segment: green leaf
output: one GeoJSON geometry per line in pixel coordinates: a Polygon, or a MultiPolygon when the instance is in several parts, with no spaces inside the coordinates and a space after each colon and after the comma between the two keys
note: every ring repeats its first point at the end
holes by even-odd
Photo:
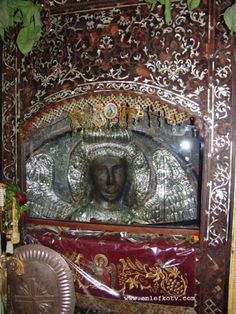
{"type": "Polygon", "coordinates": [[[6,191],[6,195],[7,199],[12,200],[15,196],[15,192],[11,191],[6,191]]]}
{"type": "Polygon", "coordinates": [[[17,45],[19,49],[23,55],[27,55],[33,48],[35,44],[36,40],[35,42],[34,24],[32,22],[31,24],[27,26],[22,28],[19,33],[16,40],[17,45]]]}
{"type": "Polygon", "coordinates": [[[15,192],[13,193],[20,192],[20,188],[17,184],[13,183],[14,184],[9,184],[6,189],[6,194],[9,190],[9,192],[15,192]]]}
{"type": "Polygon", "coordinates": [[[26,0],[8,0],[8,6],[16,10],[16,9],[27,8],[32,7],[30,6],[35,5],[32,1],[26,0]]]}
{"type": "Polygon", "coordinates": [[[19,207],[19,212],[22,213],[23,211],[27,211],[29,209],[28,205],[23,205],[19,207]]]}
{"type": "Polygon", "coordinates": [[[2,24],[4,28],[10,27],[9,26],[9,9],[8,5],[7,0],[0,0],[0,20],[1,26],[2,24]]]}
{"type": "Polygon", "coordinates": [[[4,39],[4,29],[1,25],[0,27],[0,36],[3,41],[4,39]]]}
{"type": "Polygon", "coordinates": [[[35,26],[37,26],[41,28],[42,28],[42,24],[43,26],[41,19],[39,11],[36,11],[34,15],[34,20],[35,26]]]}
{"type": "MultiPolygon", "coordinates": [[[[42,23],[40,15],[40,12],[42,8],[40,5],[36,4],[29,0],[0,0],[0,30],[2,25],[3,31],[6,27],[6,22],[8,27],[13,26],[16,24],[20,23],[22,28],[19,32],[17,38],[16,43],[20,51],[25,55],[26,55],[32,50],[34,46],[39,40],[41,36],[42,27],[42,23]],[[4,18],[6,14],[7,19],[1,21],[1,13],[4,18]]],[[[4,33],[1,29],[0,35],[3,39],[4,33]]]]}
{"type": "Polygon", "coordinates": [[[171,0],[165,0],[165,10],[164,15],[165,13],[165,19],[166,23],[167,23],[171,22],[172,18],[171,20],[171,0]]]}
{"type": "Polygon", "coordinates": [[[187,0],[187,3],[189,11],[191,11],[197,8],[197,6],[198,8],[200,4],[200,0],[187,0]]]}
{"type": "Polygon", "coordinates": [[[165,15],[165,19],[166,23],[167,23],[171,22],[172,18],[171,20],[171,0],[145,0],[146,3],[151,6],[151,10],[152,10],[156,7],[157,3],[161,3],[160,4],[165,6],[164,15],[165,15]]]}
{"type": "Polygon", "coordinates": [[[32,3],[32,5],[25,8],[26,7],[21,7],[20,10],[23,16],[23,20],[22,18],[23,23],[23,27],[25,27],[31,24],[33,17],[37,10],[37,6],[32,3]]]}
{"type": "Polygon", "coordinates": [[[22,15],[21,11],[19,10],[18,9],[16,13],[13,18],[13,19],[15,23],[22,23],[23,16],[22,15]]]}
{"type": "Polygon", "coordinates": [[[233,5],[226,9],[226,11],[224,13],[224,19],[225,23],[233,35],[234,31],[236,34],[236,3],[233,4],[233,5]]]}

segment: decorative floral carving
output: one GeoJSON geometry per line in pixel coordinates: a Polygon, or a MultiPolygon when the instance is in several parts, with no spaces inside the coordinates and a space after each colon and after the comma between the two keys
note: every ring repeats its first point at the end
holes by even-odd
{"type": "MultiPolygon", "coordinates": [[[[159,10],[151,12],[144,5],[138,5],[130,16],[130,9],[126,11],[123,7],[103,10],[99,14],[93,10],[89,13],[80,12],[71,14],[51,16],[51,28],[42,41],[33,63],[23,64],[23,67],[27,66],[27,73],[31,69],[31,78],[38,86],[37,90],[44,89],[44,94],[38,92],[31,101],[31,108],[51,95],[52,88],[59,87],[57,93],[62,90],[73,93],[78,85],[87,85],[99,81],[122,81],[120,88],[124,87],[124,80],[131,91],[134,87],[130,85],[130,81],[148,84],[152,88],[166,90],[162,97],[169,99],[167,91],[171,89],[176,95],[183,95],[187,91],[195,96],[197,110],[199,114],[198,98],[203,91],[204,82],[207,77],[207,70],[206,63],[197,59],[202,48],[200,37],[204,34],[204,14],[201,12],[191,16],[197,24],[201,25],[203,33],[192,37],[194,23],[190,23],[187,30],[185,25],[188,12],[186,4],[184,0],[174,4],[175,22],[171,25],[165,25],[162,14],[159,10]],[[47,50],[48,42],[50,42],[50,46],[47,50]],[[44,49],[48,51],[46,56],[44,49]],[[198,94],[194,90],[198,88],[198,94]]],[[[147,94],[152,90],[146,90],[147,94]]],[[[188,98],[190,103],[193,99],[188,98]]],[[[38,105],[37,110],[41,109],[38,105]]],[[[194,108],[189,107],[195,112],[194,108]]]]}
{"type": "MultiPolygon", "coordinates": [[[[15,49],[10,41],[3,49],[3,165],[3,177],[9,182],[15,181],[17,176],[17,158],[18,150],[17,139],[19,123],[27,122],[45,109],[50,111],[53,104],[74,97],[96,92],[124,92],[147,95],[185,109],[202,119],[203,126],[202,130],[205,141],[205,160],[207,164],[203,190],[204,195],[209,187],[211,199],[202,203],[205,213],[202,223],[205,239],[209,247],[218,247],[223,253],[229,230],[228,220],[230,207],[231,191],[230,179],[232,164],[232,80],[231,66],[232,60],[231,39],[222,22],[222,14],[227,6],[232,4],[231,0],[216,0],[214,5],[210,6],[208,1],[202,1],[200,10],[187,13],[185,0],[173,1],[175,18],[173,24],[165,24],[163,17],[158,8],[151,13],[145,5],[129,5],[100,10],[94,5],[87,14],[70,9],[62,15],[51,12],[50,25],[36,53],[21,61],[17,58],[15,49]],[[113,47],[106,49],[98,49],[102,36],[108,36],[112,39],[113,47]],[[184,72],[180,60],[186,60],[188,71],[184,72]],[[166,61],[165,67],[158,63],[159,60],[166,61]],[[181,57],[176,55],[176,51],[181,52],[181,57]],[[17,65],[22,69],[17,72],[17,65]],[[174,74],[170,73],[173,65],[174,74]],[[21,118],[15,118],[16,113],[21,118]]],[[[223,292],[218,299],[215,295],[206,296],[205,300],[211,300],[215,310],[223,312],[223,292]]],[[[57,8],[76,2],[71,0],[50,0],[50,6],[57,8]]],[[[78,4],[92,4],[92,0],[77,0],[78,4]]],[[[226,263],[220,260],[221,273],[223,277],[226,263]]],[[[220,274],[215,280],[222,279],[220,274]]]]}

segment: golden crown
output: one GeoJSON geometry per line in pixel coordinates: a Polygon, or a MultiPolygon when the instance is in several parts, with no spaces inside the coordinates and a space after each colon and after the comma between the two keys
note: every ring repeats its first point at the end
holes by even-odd
{"type": "Polygon", "coordinates": [[[160,126],[162,126],[164,122],[173,126],[180,125],[190,120],[187,113],[179,111],[171,106],[166,104],[154,103],[152,105],[138,102],[129,103],[123,102],[116,103],[109,100],[106,103],[100,100],[94,104],[85,102],[83,103],[79,103],[75,102],[72,110],[70,111],[69,116],[71,123],[72,135],[76,134],[78,126],[84,131],[112,129],[129,129],[143,118],[146,111],[148,124],[151,127],[151,114],[154,114],[155,118],[159,121],[160,126]]]}
{"type": "Polygon", "coordinates": [[[75,134],[77,130],[78,125],[83,129],[87,130],[105,128],[110,128],[115,126],[119,126],[121,128],[128,128],[134,123],[135,123],[144,117],[144,112],[139,104],[134,107],[130,107],[125,104],[120,104],[118,105],[109,101],[107,104],[102,103],[98,103],[94,105],[86,104],[82,107],[76,107],[69,113],[69,117],[71,121],[72,134],[75,134]]]}

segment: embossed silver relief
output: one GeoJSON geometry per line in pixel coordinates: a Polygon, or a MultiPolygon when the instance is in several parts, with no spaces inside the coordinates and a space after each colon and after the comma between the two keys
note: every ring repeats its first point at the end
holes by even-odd
{"type": "Polygon", "coordinates": [[[138,135],[134,137],[126,131],[128,136],[114,136],[112,140],[101,134],[95,137],[93,132],[81,141],[80,135],[77,135],[77,139],[67,140],[66,149],[62,147],[63,137],[53,143],[45,145],[32,155],[27,162],[27,189],[30,205],[30,216],[35,217],[84,221],[94,220],[109,223],[146,223],[150,224],[193,221],[198,219],[196,195],[196,179],[190,170],[184,171],[180,161],[176,156],[157,142],[150,144],[144,143],[140,147],[140,139],[138,135]],[[94,161],[103,160],[98,171],[106,166],[106,162],[109,162],[109,157],[116,161],[114,169],[118,169],[116,165],[119,160],[124,160],[127,166],[127,171],[122,192],[122,199],[107,193],[117,193],[115,192],[105,192],[106,206],[99,199],[99,203],[94,196],[94,182],[91,178],[91,166],[94,161]]]}
{"type": "Polygon", "coordinates": [[[155,192],[145,205],[145,207],[149,208],[154,221],[158,219],[159,222],[172,221],[170,222],[192,220],[198,216],[197,211],[197,206],[195,197],[196,193],[187,176],[187,170],[182,168],[177,160],[171,153],[164,149],[160,149],[154,153],[153,160],[156,182],[155,192]]]}
{"type": "Polygon", "coordinates": [[[39,218],[47,218],[64,219],[70,214],[74,211],[74,207],[70,203],[63,201],[60,197],[56,195],[54,188],[54,177],[55,167],[54,162],[50,155],[44,154],[39,154],[31,157],[28,161],[26,165],[27,181],[27,191],[29,199],[29,205],[31,209],[31,216],[39,218]]]}
{"type": "Polygon", "coordinates": [[[62,257],[61,255],[49,248],[38,244],[29,244],[17,248],[14,253],[16,259],[21,262],[24,267],[24,273],[19,275],[14,267],[10,263],[9,267],[8,278],[8,291],[11,304],[11,312],[14,313],[24,314],[26,313],[30,314],[35,313],[54,314],[59,313],[70,314],[74,313],[75,297],[74,287],[72,274],[68,265],[62,257]]]}

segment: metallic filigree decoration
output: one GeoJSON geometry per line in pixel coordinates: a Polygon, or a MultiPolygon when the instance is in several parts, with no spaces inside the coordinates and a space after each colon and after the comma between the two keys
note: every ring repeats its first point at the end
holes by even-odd
{"type": "Polygon", "coordinates": [[[180,161],[177,157],[155,141],[153,142],[154,148],[145,149],[140,137],[125,129],[90,130],[72,137],[62,137],[51,146],[50,142],[42,147],[41,152],[34,155],[28,160],[26,168],[27,172],[27,187],[30,209],[30,215],[34,217],[77,220],[82,221],[89,221],[93,218],[102,222],[110,221],[125,223],[156,223],[177,222],[194,220],[198,218],[196,197],[197,193],[196,188],[197,184],[196,179],[191,173],[191,169],[185,171],[180,161]],[[95,159],[109,156],[113,156],[126,161],[128,172],[123,191],[122,204],[108,211],[96,206],[93,202],[94,187],[90,177],[90,166],[95,159]],[[68,190],[67,196],[62,197],[64,190],[68,190]]]}
{"type": "MultiPolygon", "coordinates": [[[[132,91],[132,96],[123,94],[117,95],[114,100],[114,95],[108,96],[90,97],[89,99],[91,104],[95,105],[93,98],[105,103],[111,100],[119,103],[119,99],[122,97],[124,102],[130,105],[140,103],[145,107],[152,106],[153,102],[155,107],[160,102],[151,100],[149,97],[153,95],[170,104],[175,107],[179,106],[183,109],[189,109],[194,115],[201,116],[201,113],[197,102],[175,92],[147,84],[142,84],[133,82],[106,81],[108,82],[91,83],[85,84],[81,86],[80,85],[74,88],[60,91],[46,97],[45,98],[45,104],[49,105],[66,99],[70,99],[65,106],[62,102],[59,107],[51,109],[50,111],[41,117],[37,117],[33,123],[33,126],[37,128],[44,122],[49,122],[53,120],[53,113],[57,117],[61,116],[62,112],[69,112],[74,108],[76,103],[86,103],[87,99],[82,98],[85,93],[93,92],[94,89],[103,92],[104,90],[112,92],[117,91],[121,92],[128,91],[132,91]],[[81,97],[75,104],[72,100],[77,96],[81,97]],[[144,97],[137,96],[141,93],[145,96],[146,105],[144,105],[144,97]]],[[[32,106],[30,111],[25,114],[24,119],[26,121],[41,108],[41,104],[35,102],[32,106]]]]}
{"type": "Polygon", "coordinates": [[[160,222],[171,221],[180,221],[196,219],[197,217],[197,204],[194,195],[197,195],[197,190],[194,191],[194,176],[187,177],[188,170],[181,167],[179,162],[171,153],[164,149],[160,149],[154,153],[153,158],[154,169],[156,176],[156,182],[155,193],[148,201],[145,206],[150,209],[149,215],[153,216],[153,220],[157,219],[157,215],[160,222]]]}
{"type": "MultiPolygon", "coordinates": [[[[91,85],[97,85],[100,90],[107,91],[108,84],[114,87],[109,89],[117,90],[120,84],[119,90],[136,92],[143,87],[150,95],[154,93],[162,94],[164,101],[171,100],[191,109],[200,114],[199,98],[205,91],[205,84],[208,68],[204,65],[208,60],[198,60],[203,44],[201,38],[205,35],[206,16],[203,11],[190,13],[190,22],[186,29],[186,20],[189,19],[189,14],[185,0],[172,3],[175,14],[175,20],[171,25],[166,25],[162,14],[158,11],[142,11],[142,4],[133,6],[133,15],[129,14],[124,7],[106,8],[99,14],[95,8],[89,14],[82,12],[68,12],[64,15],[50,15],[50,21],[51,29],[45,36],[37,52],[37,59],[28,66],[32,69],[33,80],[38,86],[37,91],[31,101],[30,109],[25,113],[25,120],[40,110],[44,106],[48,104],[47,99],[54,99],[56,94],[58,100],[65,100],[69,93],[78,95],[77,89],[81,90],[80,95],[87,92],[91,85]],[[197,37],[192,35],[195,31],[192,26],[196,24],[200,26],[197,37]],[[48,46],[46,42],[50,42],[50,53],[46,55],[44,48],[48,46]],[[75,49],[74,42],[71,38],[76,38],[75,49]],[[77,59],[77,52],[81,54],[77,59]],[[54,88],[53,95],[50,88],[54,88]],[[65,85],[66,89],[60,88],[65,85]],[[79,60],[75,64],[74,60],[79,60]]],[[[22,63],[23,70],[27,72],[26,64],[22,63]]]]}
{"type": "Polygon", "coordinates": [[[3,127],[2,148],[4,152],[5,156],[2,162],[3,166],[3,174],[7,182],[13,183],[16,179],[17,167],[17,142],[16,140],[18,132],[18,127],[16,115],[18,114],[18,104],[17,102],[18,98],[16,88],[17,80],[12,80],[12,77],[17,77],[18,73],[17,64],[17,50],[13,40],[9,40],[9,46],[3,45],[3,63],[6,69],[6,73],[2,75],[2,87],[4,95],[2,101],[2,115],[3,127]]]}
{"type": "MultiPolygon", "coordinates": [[[[88,104],[80,106],[78,106],[73,110],[69,114],[71,122],[72,133],[75,134],[77,130],[78,124],[84,129],[95,129],[100,128],[105,126],[109,128],[120,125],[121,127],[125,127],[129,128],[132,123],[136,123],[141,117],[143,119],[144,113],[140,106],[136,104],[134,108],[130,106],[125,104],[118,104],[110,102],[106,104],[100,102],[92,106],[88,104]]],[[[174,117],[174,113],[172,116],[174,117]]]]}
{"type": "Polygon", "coordinates": [[[50,313],[56,313],[55,308],[62,313],[72,314],[74,310],[75,299],[73,281],[68,265],[60,255],[54,251],[46,247],[39,245],[30,244],[17,248],[15,252],[15,257],[23,263],[25,267],[25,273],[21,274],[19,279],[15,274],[9,274],[10,280],[11,287],[12,299],[15,309],[19,310],[19,313],[50,313]],[[41,275],[40,271],[47,272],[41,275]],[[56,282],[49,282],[54,279],[56,282]]]}
{"type": "Polygon", "coordinates": [[[168,124],[173,125],[186,123],[189,119],[189,116],[186,112],[177,110],[177,108],[167,104],[162,104],[158,101],[154,101],[147,97],[146,98],[139,96],[133,96],[122,94],[116,95],[112,94],[108,96],[94,96],[86,98],[82,97],[78,99],[74,97],[46,113],[41,117],[34,119],[32,124],[34,128],[39,128],[43,124],[47,124],[52,123],[55,119],[60,117],[64,112],[68,113],[71,123],[71,128],[74,135],[76,133],[78,125],[85,129],[98,128],[106,126],[111,127],[118,124],[122,127],[130,128],[132,124],[135,124],[143,118],[145,111],[149,114],[156,114],[161,118],[166,120],[168,124]],[[111,117],[111,113],[107,111],[112,108],[113,112],[111,117]]]}
{"type": "Polygon", "coordinates": [[[222,165],[217,164],[217,168],[215,172],[214,171],[215,180],[208,183],[211,204],[210,202],[209,207],[207,213],[211,218],[207,227],[207,233],[206,238],[209,239],[209,243],[213,246],[215,246],[220,243],[222,243],[225,239],[226,233],[226,229],[219,225],[218,220],[219,215],[227,215],[229,210],[228,197],[228,193],[229,193],[228,189],[230,185],[231,173],[229,167],[229,163],[226,162],[222,165]]]}
{"type": "MultiPolygon", "coordinates": [[[[209,138],[209,151],[208,155],[211,159],[214,167],[209,178],[207,184],[209,191],[209,201],[208,206],[205,212],[207,224],[205,239],[210,245],[215,247],[227,241],[229,233],[229,221],[231,190],[233,155],[233,150],[231,137],[232,135],[232,125],[233,121],[230,112],[232,104],[232,88],[231,84],[232,70],[232,51],[229,44],[231,40],[227,31],[222,29],[220,15],[220,10],[218,10],[218,19],[216,22],[216,28],[211,25],[210,29],[215,39],[217,37],[215,49],[212,53],[214,54],[214,59],[210,62],[210,66],[214,69],[213,82],[210,86],[210,90],[212,97],[209,102],[205,119],[207,126],[210,131],[209,138]],[[222,56],[224,56],[224,61],[222,64],[222,56]]],[[[220,6],[221,10],[224,10],[228,3],[223,1],[220,6]]]]}
{"type": "MultiPolygon", "coordinates": [[[[79,124],[82,129],[96,129],[104,127],[110,128],[118,125],[122,128],[130,129],[132,124],[136,125],[138,121],[144,117],[145,111],[148,113],[149,120],[151,114],[156,113],[161,119],[165,119],[169,125],[183,124],[188,119],[187,115],[183,112],[179,112],[174,108],[172,108],[166,104],[162,105],[157,103],[152,103],[151,107],[147,107],[147,103],[140,105],[136,103],[134,104],[120,103],[114,102],[105,104],[101,102],[96,103],[94,106],[87,104],[81,104],[81,100],[80,102],[69,114],[71,122],[72,134],[76,134],[77,130],[79,124]]],[[[150,119],[149,122],[150,125],[150,119]]]]}
{"type": "Polygon", "coordinates": [[[44,154],[38,154],[37,156],[32,156],[26,165],[27,181],[27,189],[29,205],[33,209],[32,214],[34,217],[45,218],[57,218],[64,219],[74,211],[74,207],[57,196],[53,188],[54,172],[54,162],[52,158],[48,155],[44,154]]]}
{"type": "MultiPolygon", "coordinates": [[[[221,22],[222,13],[230,1],[217,0],[214,8],[210,10],[207,2],[201,3],[200,9],[189,14],[186,9],[186,0],[172,1],[173,10],[176,10],[174,23],[166,25],[161,15],[154,11],[147,15],[140,6],[135,6],[133,11],[127,4],[127,12],[122,6],[99,11],[96,6],[89,13],[79,12],[75,17],[73,12],[64,12],[63,16],[51,12],[50,17],[51,30],[34,55],[21,61],[16,58],[16,50],[12,40],[4,42],[3,71],[3,132],[2,136],[3,146],[3,177],[11,183],[17,176],[17,152],[18,122],[14,117],[23,117],[27,122],[45,108],[51,112],[51,105],[74,96],[88,93],[108,91],[127,91],[133,95],[142,93],[148,96],[156,96],[178,107],[185,108],[192,113],[203,117],[203,129],[207,131],[205,135],[207,145],[205,147],[205,160],[208,166],[203,188],[204,196],[208,194],[207,187],[219,186],[219,194],[224,194],[223,198],[210,198],[208,207],[204,201],[203,231],[207,245],[217,247],[222,251],[228,238],[230,202],[231,196],[231,180],[225,179],[227,173],[231,178],[232,158],[232,108],[228,108],[231,101],[231,72],[232,56],[231,37],[225,30],[221,22]],[[107,35],[100,29],[106,30],[109,23],[116,26],[116,22],[124,44],[120,61],[110,69],[104,70],[109,62],[118,60],[109,58],[103,62],[105,49],[101,48],[99,56],[93,46],[94,36],[98,30],[102,38],[107,35]],[[180,52],[185,60],[190,60],[193,70],[188,65],[188,72],[184,72],[176,52],[180,52]],[[157,64],[156,56],[160,56],[161,60],[168,60],[164,68],[157,64]],[[219,174],[219,168],[222,164],[225,160],[223,181],[219,174]],[[91,61],[91,72],[81,68],[91,61]],[[167,79],[171,80],[168,88],[161,88],[156,84],[168,84],[167,79]],[[149,72],[145,69],[137,66],[146,63],[150,67],[149,72]],[[83,33],[87,29],[87,34],[81,39],[80,25],[83,33]],[[170,72],[170,65],[174,67],[174,77],[170,72]],[[96,75],[95,60],[100,71],[96,75]],[[88,38],[87,45],[83,50],[82,45],[87,42],[83,38],[88,38]],[[179,91],[172,90],[172,81],[179,91]],[[144,84],[145,74],[150,83],[144,84]],[[77,70],[72,66],[76,60],[77,70]],[[209,74],[205,74],[205,69],[210,69],[209,74]],[[176,70],[180,65],[180,75],[176,70]],[[78,58],[75,51],[83,58],[78,58]],[[212,84],[208,84],[212,76],[212,84]],[[79,25],[74,22],[80,20],[79,25]],[[214,45],[207,45],[210,41],[214,45]],[[222,85],[224,91],[219,90],[222,85]],[[94,55],[96,60],[90,58],[94,55]],[[199,63],[194,63],[195,58],[199,63]],[[22,69],[17,72],[17,67],[22,69]]],[[[210,312],[223,311],[223,293],[221,299],[211,295],[209,299],[214,305],[205,308],[210,312]]],[[[50,0],[50,5],[59,6],[64,2],[71,4],[70,0],[50,0]]],[[[115,27],[112,33],[119,38],[115,27]]],[[[76,2],[83,3],[90,1],[82,0],[76,2]]],[[[117,57],[117,52],[113,55],[117,57]]]]}
{"type": "Polygon", "coordinates": [[[55,303],[58,299],[58,295],[50,294],[46,287],[42,283],[38,282],[35,278],[31,278],[26,282],[21,282],[16,286],[17,292],[14,296],[14,301],[16,305],[19,312],[22,313],[33,313],[37,312],[41,313],[49,314],[53,313],[53,309],[55,308],[55,303]]]}

